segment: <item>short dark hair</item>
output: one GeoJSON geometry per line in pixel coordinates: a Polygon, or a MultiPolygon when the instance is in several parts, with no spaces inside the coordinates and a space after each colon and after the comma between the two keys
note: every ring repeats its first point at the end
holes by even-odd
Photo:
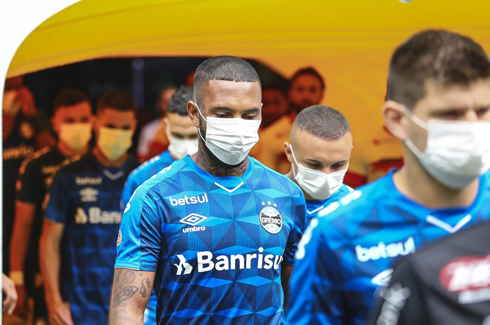
{"type": "Polygon", "coordinates": [[[78,89],[74,88],[64,88],[61,92],[57,94],[54,100],[54,112],[59,111],[60,107],[67,106],[73,106],[87,101],[90,105],[90,101],[87,95],[82,91],[78,89]]]}
{"type": "Polygon", "coordinates": [[[306,67],[300,69],[296,71],[290,79],[289,82],[290,89],[293,85],[295,80],[299,77],[303,75],[311,75],[317,78],[320,82],[322,90],[324,90],[326,86],[325,81],[323,77],[315,68],[311,67],[306,67]]]}
{"type": "Polygon", "coordinates": [[[187,109],[187,103],[192,100],[193,94],[193,87],[182,86],[173,94],[168,103],[168,109],[167,113],[175,113],[181,116],[188,116],[187,109]]]}
{"type": "Polygon", "coordinates": [[[216,56],[206,60],[199,65],[194,76],[194,99],[197,100],[203,87],[206,86],[209,81],[214,80],[220,80],[240,82],[257,82],[261,85],[260,79],[255,69],[246,61],[237,57],[229,56],[216,56]]]}
{"type": "Polygon", "coordinates": [[[412,109],[420,99],[424,97],[427,80],[433,80],[439,85],[444,87],[455,84],[468,85],[472,82],[490,77],[490,61],[482,47],[469,37],[443,30],[425,30],[414,35],[397,47],[392,56],[390,63],[386,99],[395,101],[404,104],[407,108],[412,109]]]}
{"type": "Polygon", "coordinates": [[[136,105],[132,97],[121,91],[113,91],[103,95],[97,102],[97,113],[100,113],[107,108],[115,109],[115,110],[123,112],[130,111],[136,114],[136,109],[137,111],[136,105]]]}
{"type": "Polygon", "coordinates": [[[351,132],[349,125],[343,114],[331,107],[320,105],[313,105],[299,112],[294,121],[291,131],[291,138],[293,137],[293,133],[296,128],[302,131],[305,131],[321,139],[327,140],[329,141],[338,140],[346,134],[351,132]]]}

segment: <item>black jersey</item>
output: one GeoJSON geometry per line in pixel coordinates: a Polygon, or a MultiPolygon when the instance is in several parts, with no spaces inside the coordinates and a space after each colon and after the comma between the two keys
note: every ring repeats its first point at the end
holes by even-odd
{"type": "Polygon", "coordinates": [[[15,119],[15,124],[8,138],[3,143],[3,148],[2,152],[3,158],[3,169],[2,173],[3,179],[3,204],[2,208],[3,226],[3,272],[8,274],[9,268],[9,250],[13,223],[15,211],[15,186],[20,165],[24,159],[35,151],[35,137],[37,130],[35,121],[31,118],[27,118],[19,113],[15,119]]]}
{"type": "Polygon", "coordinates": [[[416,253],[402,260],[395,269],[389,286],[383,295],[384,299],[380,303],[369,324],[383,325],[394,324],[406,325],[413,324],[422,324],[427,325],[436,324],[453,325],[490,324],[490,222],[485,222],[443,239],[422,249],[416,253]]]}
{"type": "Polygon", "coordinates": [[[42,227],[43,217],[43,203],[48,190],[54,176],[59,168],[74,160],[77,156],[70,158],[65,157],[56,146],[51,147],[47,147],[37,151],[24,160],[19,171],[19,177],[17,183],[17,201],[31,204],[35,206],[35,213],[32,225],[32,230],[30,238],[24,266],[25,284],[26,288],[30,293],[34,288],[34,275],[39,272],[38,252],[40,235],[42,227]]]}

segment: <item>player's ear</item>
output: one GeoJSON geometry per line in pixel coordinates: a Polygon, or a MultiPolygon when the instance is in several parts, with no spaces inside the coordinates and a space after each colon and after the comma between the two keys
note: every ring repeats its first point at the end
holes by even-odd
{"type": "Polygon", "coordinates": [[[392,135],[401,140],[407,139],[407,134],[403,122],[405,116],[403,112],[402,106],[403,105],[399,103],[392,100],[387,100],[384,105],[382,113],[384,121],[384,125],[392,135]]]}
{"type": "Polygon", "coordinates": [[[286,141],[283,145],[284,146],[284,150],[287,158],[290,163],[294,163],[292,162],[294,161],[292,156],[291,147],[290,143],[286,141]]]}
{"type": "Polygon", "coordinates": [[[191,120],[193,124],[196,128],[199,128],[199,116],[200,116],[198,111],[197,104],[193,101],[189,101],[187,104],[187,109],[188,115],[191,120]]]}

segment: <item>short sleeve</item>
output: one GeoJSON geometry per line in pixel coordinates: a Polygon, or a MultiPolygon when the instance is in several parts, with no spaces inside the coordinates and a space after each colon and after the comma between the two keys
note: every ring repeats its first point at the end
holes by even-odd
{"type": "Polygon", "coordinates": [[[326,220],[314,218],[311,222],[309,226],[306,230],[298,246],[298,250],[296,254],[296,263],[292,274],[290,288],[290,298],[287,319],[289,324],[344,324],[345,316],[345,310],[342,297],[342,282],[340,274],[340,269],[337,265],[336,259],[325,238],[324,227],[322,224],[326,220]]]}
{"type": "Polygon", "coordinates": [[[131,173],[128,178],[122,192],[121,198],[122,202],[122,206],[124,209],[129,201],[130,201],[131,197],[136,189],[137,188],[135,178],[136,178],[134,173],[131,173]]]}
{"type": "Polygon", "coordinates": [[[128,268],[146,271],[156,271],[160,255],[161,239],[162,220],[158,213],[158,209],[151,195],[147,194],[145,187],[139,187],[127,204],[123,215],[117,242],[117,254],[115,268],[128,268]]]}
{"type": "Polygon", "coordinates": [[[43,178],[40,170],[32,160],[28,162],[26,161],[22,164],[27,164],[21,168],[19,177],[17,181],[18,182],[17,189],[17,194],[16,199],[19,201],[36,205],[41,204],[44,199],[45,193],[45,187],[43,178]]]}
{"type": "Polygon", "coordinates": [[[67,180],[63,171],[63,169],[61,169],[54,178],[50,188],[49,193],[48,203],[46,209],[46,213],[45,217],[49,220],[60,223],[65,223],[67,220],[69,212],[69,190],[67,186],[67,180]]]}
{"type": "Polygon", "coordinates": [[[384,292],[381,299],[374,310],[369,320],[366,324],[384,324],[388,323],[401,325],[422,324],[426,323],[427,319],[427,313],[425,305],[426,300],[423,293],[423,284],[419,281],[413,266],[410,262],[410,258],[404,258],[397,266],[394,271],[389,285],[384,292]]]}
{"type": "Polygon", "coordinates": [[[284,253],[284,257],[283,263],[288,266],[294,265],[295,261],[294,257],[296,253],[298,247],[298,243],[302,236],[305,229],[306,219],[306,205],[304,196],[302,192],[299,192],[298,198],[296,203],[296,207],[294,211],[294,224],[291,232],[288,238],[287,246],[284,253]]]}

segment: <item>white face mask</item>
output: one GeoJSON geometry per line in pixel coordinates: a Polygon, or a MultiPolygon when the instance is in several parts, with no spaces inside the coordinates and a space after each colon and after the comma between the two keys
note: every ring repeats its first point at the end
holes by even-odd
{"type": "Polygon", "coordinates": [[[198,148],[198,139],[190,139],[186,140],[177,138],[171,136],[170,129],[170,123],[167,122],[167,136],[170,142],[169,146],[169,150],[172,156],[178,160],[182,159],[187,155],[192,155],[197,152],[198,148]]]}
{"type": "Polygon", "coordinates": [[[132,145],[133,130],[114,129],[105,127],[100,127],[99,132],[99,136],[97,142],[98,146],[106,158],[111,161],[116,161],[123,156],[132,145]]]}
{"type": "Polygon", "coordinates": [[[291,144],[290,146],[292,155],[294,161],[298,167],[298,171],[295,173],[293,163],[293,172],[296,181],[304,191],[316,200],[325,200],[330,197],[338,191],[343,183],[344,177],[347,171],[348,167],[344,170],[339,171],[327,174],[322,172],[305,167],[298,163],[296,159],[291,144]]]}
{"type": "Polygon", "coordinates": [[[261,121],[259,120],[246,120],[239,118],[216,118],[212,117],[204,118],[196,104],[198,111],[201,116],[207,123],[206,136],[206,141],[202,136],[199,128],[198,131],[208,149],[221,161],[226,164],[233,166],[237,165],[244,161],[250,151],[259,140],[258,131],[261,121]]]}
{"type": "Polygon", "coordinates": [[[89,123],[76,123],[70,124],[64,123],[60,125],[60,131],[59,136],[60,140],[74,151],[77,152],[81,151],[87,145],[90,140],[92,136],[92,125],[89,123]]]}
{"type": "Polygon", "coordinates": [[[416,124],[428,132],[427,146],[424,152],[421,152],[413,143],[410,139],[405,139],[404,141],[408,148],[415,154],[426,171],[435,179],[442,184],[453,189],[461,189],[467,186],[483,173],[487,171],[490,165],[490,122],[478,121],[461,121],[431,120],[427,123],[423,121],[412,113],[407,108],[403,107],[405,114],[416,124]]]}

